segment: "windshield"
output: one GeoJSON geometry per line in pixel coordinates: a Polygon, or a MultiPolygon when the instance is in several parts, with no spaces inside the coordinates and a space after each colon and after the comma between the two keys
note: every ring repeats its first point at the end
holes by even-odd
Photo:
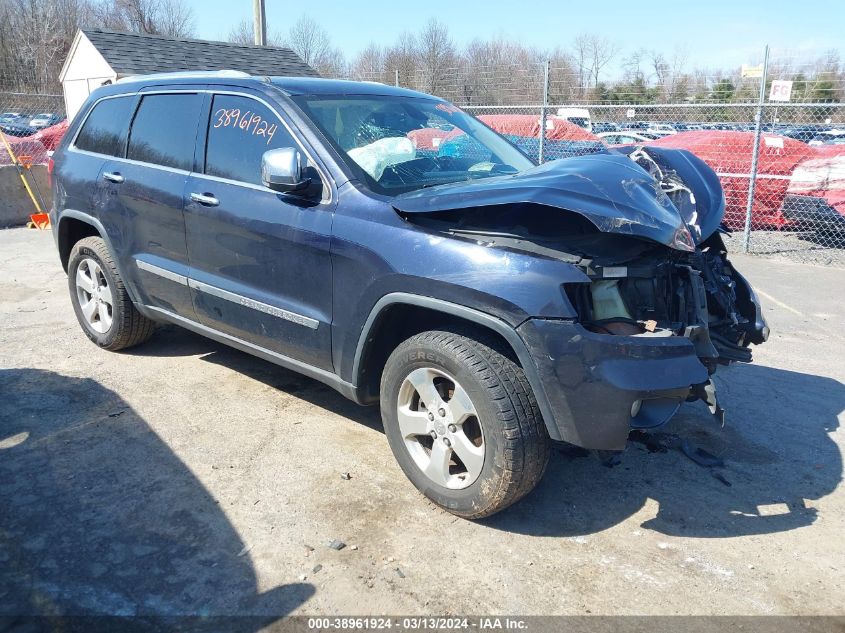
{"type": "Polygon", "coordinates": [[[339,152],[348,166],[375,192],[387,195],[393,195],[429,186],[519,172],[534,166],[533,162],[506,140],[455,106],[439,100],[408,97],[382,96],[313,96],[305,95],[292,98],[339,152]]]}

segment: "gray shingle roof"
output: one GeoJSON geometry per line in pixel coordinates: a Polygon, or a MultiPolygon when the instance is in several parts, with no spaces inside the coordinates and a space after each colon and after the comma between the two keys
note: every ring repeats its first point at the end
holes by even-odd
{"type": "Polygon", "coordinates": [[[111,31],[102,29],[82,29],[84,33],[118,75],[133,75],[166,72],[232,69],[256,75],[320,77],[317,73],[289,48],[265,47],[210,41],[176,38],[164,36],[111,31]]]}

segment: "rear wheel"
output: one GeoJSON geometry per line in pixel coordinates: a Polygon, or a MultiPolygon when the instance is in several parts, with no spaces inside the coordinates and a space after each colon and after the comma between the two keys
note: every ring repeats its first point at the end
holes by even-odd
{"type": "Polygon", "coordinates": [[[381,409],[385,430],[392,450],[404,472],[419,490],[435,503],[457,515],[473,519],[488,516],[516,502],[533,489],[542,476],[549,458],[549,439],[533,394],[522,369],[499,340],[457,331],[426,331],[401,343],[387,361],[381,382],[381,409]]]}
{"type": "Polygon", "coordinates": [[[87,336],[100,347],[114,351],[127,348],[146,341],[152,334],[155,324],[137,311],[128,294],[109,250],[102,238],[89,236],[76,243],[71,252],[68,264],[68,278],[71,300],[78,320],[87,336]]]}

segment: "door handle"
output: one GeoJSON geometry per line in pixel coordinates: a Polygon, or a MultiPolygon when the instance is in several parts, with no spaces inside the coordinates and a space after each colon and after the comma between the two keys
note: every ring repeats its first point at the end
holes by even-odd
{"type": "Polygon", "coordinates": [[[219,206],[219,200],[211,194],[203,194],[194,192],[189,195],[191,200],[205,206],[219,206]]]}
{"type": "Polygon", "coordinates": [[[125,178],[118,172],[103,172],[103,178],[108,181],[119,184],[124,182],[125,178]]]}

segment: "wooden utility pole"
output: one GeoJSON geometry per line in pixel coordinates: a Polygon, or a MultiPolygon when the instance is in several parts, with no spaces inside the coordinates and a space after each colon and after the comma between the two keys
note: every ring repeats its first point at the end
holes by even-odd
{"type": "Polygon", "coordinates": [[[254,44],[261,46],[267,46],[266,24],[265,3],[264,0],[253,0],[254,18],[254,44]]]}

